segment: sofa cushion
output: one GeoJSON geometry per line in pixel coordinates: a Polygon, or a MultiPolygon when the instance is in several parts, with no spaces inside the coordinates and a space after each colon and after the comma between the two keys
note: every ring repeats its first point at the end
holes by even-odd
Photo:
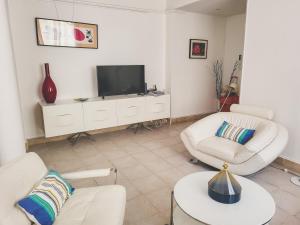
{"type": "Polygon", "coordinates": [[[50,170],[47,175],[43,178],[39,184],[33,188],[29,195],[18,201],[17,206],[27,215],[30,220],[36,224],[43,225],[52,225],[56,217],[59,213],[61,209],[66,201],[73,193],[74,189],[67,181],[62,178],[58,172],[50,170]]]}
{"type": "Polygon", "coordinates": [[[246,161],[252,157],[255,153],[250,151],[244,146],[230,140],[214,136],[205,139],[199,142],[196,147],[197,150],[202,152],[213,156],[221,160],[234,164],[239,164],[246,161]]]}
{"type": "Polygon", "coordinates": [[[124,186],[114,185],[110,185],[108,186],[92,187],[88,188],[76,189],[70,199],[66,203],[62,209],[54,224],[55,225],[121,225],[123,224],[124,213],[125,209],[126,199],[126,194],[124,186]]]}

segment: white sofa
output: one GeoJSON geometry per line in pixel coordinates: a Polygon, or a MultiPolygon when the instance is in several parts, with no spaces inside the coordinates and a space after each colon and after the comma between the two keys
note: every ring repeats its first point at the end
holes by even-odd
{"type": "MultiPolygon", "coordinates": [[[[126,193],[124,187],[117,185],[104,186],[76,189],[71,198],[66,202],[57,218],[56,219],[54,225],[122,225],[123,223],[126,200],[126,193]]],[[[36,183],[40,181],[47,173],[47,169],[42,161],[36,153],[29,153],[0,168],[0,178],[1,182],[0,189],[0,218],[0,225],[31,225],[31,222],[28,220],[23,212],[15,206],[16,202],[28,194],[36,183]]],[[[95,170],[91,171],[77,172],[69,174],[65,174],[68,179],[72,179],[108,175],[107,170],[95,170]]]]}
{"type": "Polygon", "coordinates": [[[274,114],[271,110],[253,106],[245,105],[239,105],[235,104],[231,106],[231,112],[222,112],[216,113],[196,122],[184,130],[181,134],[181,138],[190,154],[197,159],[220,170],[225,160],[229,165],[230,172],[240,175],[247,175],[252,174],[262,169],[268,165],[278,157],[284,149],[288,140],[288,133],[286,129],[279,124],[272,121],[274,114]],[[244,145],[222,138],[214,136],[216,132],[224,120],[236,126],[256,130],[252,139],[244,145]]]}

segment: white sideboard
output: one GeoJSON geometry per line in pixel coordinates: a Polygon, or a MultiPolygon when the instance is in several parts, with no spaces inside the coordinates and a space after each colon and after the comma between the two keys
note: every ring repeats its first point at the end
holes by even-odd
{"type": "Polygon", "coordinates": [[[170,95],[166,94],[165,95],[157,96],[156,97],[148,95],[144,96],[131,95],[127,96],[119,96],[107,97],[103,99],[99,97],[90,99],[85,102],[78,102],[74,100],[70,100],[58,101],[53,104],[48,104],[44,102],[40,102],[43,114],[45,137],[50,137],[75,133],[124,125],[126,125],[159,119],[170,118],[170,95]]]}

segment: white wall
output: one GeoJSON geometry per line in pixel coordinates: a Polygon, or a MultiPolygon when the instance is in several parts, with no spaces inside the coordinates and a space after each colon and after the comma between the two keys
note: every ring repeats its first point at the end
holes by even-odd
{"type": "Polygon", "coordinates": [[[195,2],[200,1],[198,0],[166,0],[166,5],[167,9],[177,9],[183,6],[194,3],[195,2]]]}
{"type": "Polygon", "coordinates": [[[223,80],[223,85],[225,85],[229,84],[230,77],[235,63],[238,58],[239,55],[243,55],[244,46],[245,26],[246,17],[245,13],[240,15],[236,15],[232,16],[226,18],[225,40],[224,62],[223,73],[224,71],[223,80]]]}
{"type": "Polygon", "coordinates": [[[1,76],[0,99],[1,110],[0,111],[0,166],[16,157],[25,153],[25,141],[23,131],[23,127],[22,123],[20,106],[18,93],[18,89],[15,70],[15,65],[11,42],[10,30],[9,25],[7,9],[7,0],[0,0],[0,25],[2,33],[0,36],[0,62],[1,76]]]}
{"type": "Polygon", "coordinates": [[[211,72],[211,66],[214,60],[218,58],[223,58],[224,50],[225,22],[224,18],[178,11],[168,13],[166,18],[167,22],[167,72],[169,81],[168,86],[171,90],[171,105],[172,117],[178,117],[198,114],[212,112],[216,110],[215,78],[211,72]],[[208,39],[208,59],[189,59],[189,39],[208,39]]]}
{"type": "Polygon", "coordinates": [[[299,12],[300,4],[300,0],[276,0],[253,0],[248,1],[247,14],[245,44],[243,74],[241,93],[241,103],[246,104],[252,104],[265,106],[274,110],[276,115],[275,120],[281,123],[288,128],[290,137],[288,145],[283,154],[283,156],[293,161],[300,163],[300,107],[299,103],[300,71],[299,55],[300,47],[300,35],[299,26],[300,16],[299,12]]]}
{"type": "MultiPolygon", "coordinates": [[[[96,65],[117,64],[146,64],[146,80],[150,85],[158,84],[158,87],[164,89],[165,85],[164,38],[164,15],[159,13],[145,13],[93,6],[77,4],[75,8],[75,15],[74,20],[84,22],[99,24],[99,50],[87,49],[61,48],[53,47],[38,47],[36,42],[34,17],[57,18],[53,1],[19,0],[10,0],[9,3],[12,31],[17,67],[17,71],[21,97],[24,124],[26,138],[38,137],[43,135],[41,114],[37,104],[41,100],[40,91],[40,86],[43,79],[41,65],[46,62],[50,63],[51,74],[57,86],[58,92],[57,99],[63,99],[79,97],[92,97],[97,95],[96,74],[96,65]]],[[[72,4],[63,2],[57,2],[60,19],[68,20],[72,20],[72,4]]]]}
{"type": "MultiPolygon", "coordinates": [[[[96,5],[108,6],[119,7],[124,8],[122,7],[128,8],[146,10],[152,10],[163,11],[166,7],[166,0],[75,0],[79,3],[86,3],[96,5]]],[[[63,0],[61,1],[68,1],[73,3],[74,0],[63,0]]],[[[46,1],[48,0],[43,0],[46,1]]]]}

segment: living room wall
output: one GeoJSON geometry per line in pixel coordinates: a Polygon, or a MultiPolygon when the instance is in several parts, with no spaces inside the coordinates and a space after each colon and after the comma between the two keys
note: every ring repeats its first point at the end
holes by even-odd
{"type": "Polygon", "coordinates": [[[72,2],[56,1],[58,14],[53,1],[19,0],[10,0],[9,8],[14,49],[16,59],[17,73],[20,92],[23,118],[26,138],[32,138],[42,136],[43,134],[41,113],[37,103],[41,100],[40,90],[43,79],[42,70],[42,63],[50,62],[51,74],[57,86],[58,92],[57,100],[80,97],[93,97],[97,95],[96,74],[96,65],[123,64],[146,64],[146,79],[150,86],[156,83],[160,89],[165,89],[164,24],[164,16],[160,9],[163,5],[157,0],[151,9],[148,1],[123,1],[115,8],[98,5],[76,4],[74,10],[74,21],[99,24],[99,50],[49,47],[39,47],[36,43],[35,25],[34,18],[39,17],[68,20],[72,20],[72,2]],[[125,9],[121,4],[126,4],[132,8],[125,9]],[[135,8],[144,9],[136,12],[135,8]]]}
{"type": "Polygon", "coordinates": [[[204,15],[179,11],[171,11],[166,14],[167,38],[166,42],[167,44],[166,60],[167,76],[167,86],[171,92],[171,107],[172,117],[180,117],[213,112],[217,110],[217,104],[215,90],[215,78],[212,72],[212,64],[217,59],[223,59],[224,54],[225,32],[225,24],[226,18],[208,15],[204,15]],[[189,59],[189,39],[208,39],[208,59],[189,59]]]}
{"type": "Polygon", "coordinates": [[[300,163],[300,141],[299,137],[300,129],[300,108],[298,98],[298,93],[300,82],[300,62],[299,64],[300,34],[299,29],[297,29],[300,18],[299,10],[300,4],[300,0],[289,0],[287,5],[287,0],[252,0],[248,1],[246,27],[244,63],[241,92],[241,104],[248,104],[261,105],[273,109],[275,113],[275,120],[283,124],[289,130],[289,143],[282,156],[290,160],[300,163]]]}
{"type": "MultiPolygon", "coordinates": [[[[238,58],[239,55],[243,55],[244,47],[245,26],[246,16],[245,14],[239,14],[241,15],[237,15],[231,16],[226,18],[225,39],[224,59],[224,63],[223,74],[224,72],[223,81],[223,85],[228,85],[229,83],[234,64],[238,58]]],[[[239,82],[241,81],[239,77],[239,82]]]]}

